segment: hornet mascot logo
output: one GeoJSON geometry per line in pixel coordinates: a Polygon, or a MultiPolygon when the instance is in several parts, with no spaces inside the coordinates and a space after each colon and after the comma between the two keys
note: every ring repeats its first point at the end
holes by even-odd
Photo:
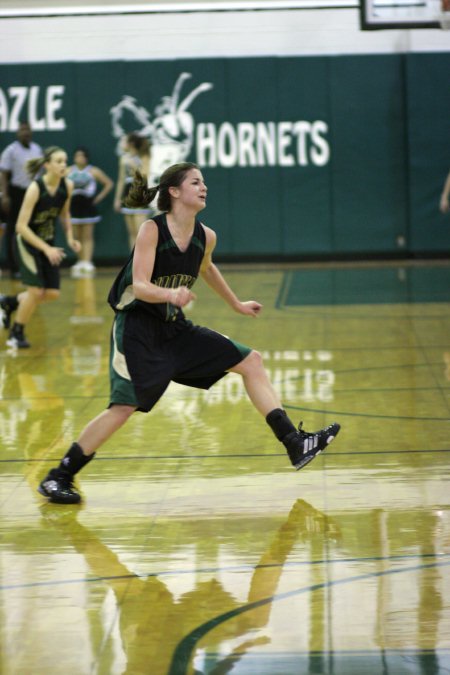
{"type": "Polygon", "coordinates": [[[110,109],[112,124],[112,134],[117,140],[117,154],[121,154],[121,143],[124,136],[133,131],[148,139],[151,145],[151,166],[148,185],[156,184],[164,170],[171,165],[186,160],[191,150],[193,144],[195,123],[192,115],[188,110],[192,103],[200,94],[213,88],[213,84],[205,82],[199,85],[181,100],[181,90],[184,82],[191,77],[190,73],[182,72],[177,80],[170,96],[163,96],[159,104],[155,107],[153,116],[144,108],[138,105],[136,99],[125,94],[119,103],[110,109]]]}

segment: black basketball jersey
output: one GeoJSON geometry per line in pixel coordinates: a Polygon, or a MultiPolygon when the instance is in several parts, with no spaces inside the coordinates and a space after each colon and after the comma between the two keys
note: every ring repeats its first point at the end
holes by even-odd
{"type": "Polygon", "coordinates": [[[57,216],[59,215],[67,199],[68,193],[67,187],[65,179],[62,178],[54,195],[50,195],[42,177],[36,180],[39,190],[39,198],[33,210],[29,224],[30,229],[41,238],[48,243],[52,244],[55,236],[55,225],[57,216]]]}
{"type": "MultiPolygon", "coordinates": [[[[181,286],[192,288],[198,276],[205,250],[206,242],[205,230],[199,220],[195,220],[194,231],[189,245],[184,253],[180,250],[171,235],[167,223],[166,214],[161,214],[153,218],[158,228],[158,239],[153,271],[150,281],[156,285],[165,288],[177,288],[181,286]]],[[[115,311],[127,311],[139,306],[166,323],[182,319],[184,315],[181,309],[170,303],[149,303],[138,300],[134,297],[132,272],[134,249],[127,262],[121,270],[110,291],[108,298],[109,303],[115,311]]]]}

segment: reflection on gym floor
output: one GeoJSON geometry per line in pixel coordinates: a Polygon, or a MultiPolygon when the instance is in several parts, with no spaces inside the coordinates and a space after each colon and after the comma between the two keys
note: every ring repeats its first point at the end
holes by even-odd
{"type": "Polygon", "coordinates": [[[282,448],[248,402],[239,376],[229,375],[207,392],[173,384],[150,415],[136,414],[82,472],[82,506],[50,505],[36,491],[37,483],[91,417],[104,408],[108,400],[108,351],[112,312],[104,301],[114,273],[101,272],[96,279],[64,279],[61,301],[40,309],[29,328],[31,350],[11,351],[0,341],[1,591],[1,672],[7,675],[122,675],[243,675],[386,675],[438,675],[450,671],[450,433],[450,265],[253,267],[235,266],[225,270],[228,281],[243,299],[259,299],[265,307],[257,321],[233,313],[200,283],[190,318],[258,349],[290,415],[311,430],[336,419],[343,429],[331,448],[300,473],[292,470],[282,448]]]}

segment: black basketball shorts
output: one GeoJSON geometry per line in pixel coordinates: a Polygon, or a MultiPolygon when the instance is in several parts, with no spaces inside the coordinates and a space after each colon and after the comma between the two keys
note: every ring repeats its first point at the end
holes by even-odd
{"type": "Polygon", "coordinates": [[[224,376],[228,370],[239,363],[251,352],[251,348],[240,344],[217,332],[204,327],[197,326],[185,319],[172,323],[167,323],[151,317],[147,312],[136,310],[117,313],[111,334],[110,373],[111,394],[109,405],[119,404],[135,406],[142,412],[149,412],[161,397],[171,381],[196,388],[207,389],[224,376]]]}
{"type": "Polygon", "coordinates": [[[49,289],[60,289],[60,273],[58,265],[52,265],[44,253],[29,244],[18,234],[17,239],[21,280],[27,286],[49,289]]]}

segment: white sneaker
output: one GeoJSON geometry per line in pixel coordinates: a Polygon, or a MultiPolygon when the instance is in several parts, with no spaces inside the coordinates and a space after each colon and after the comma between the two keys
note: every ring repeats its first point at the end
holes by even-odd
{"type": "Polygon", "coordinates": [[[94,275],[95,273],[95,266],[89,261],[81,261],[79,271],[79,276],[85,277],[89,277],[94,275]]]}
{"type": "Polygon", "coordinates": [[[83,261],[79,261],[70,268],[70,275],[75,278],[77,278],[81,275],[82,271],[83,261]]]}
{"type": "Polygon", "coordinates": [[[95,274],[96,269],[93,263],[89,261],[86,261],[84,264],[84,270],[86,275],[89,276],[94,276],[95,274]]]}

